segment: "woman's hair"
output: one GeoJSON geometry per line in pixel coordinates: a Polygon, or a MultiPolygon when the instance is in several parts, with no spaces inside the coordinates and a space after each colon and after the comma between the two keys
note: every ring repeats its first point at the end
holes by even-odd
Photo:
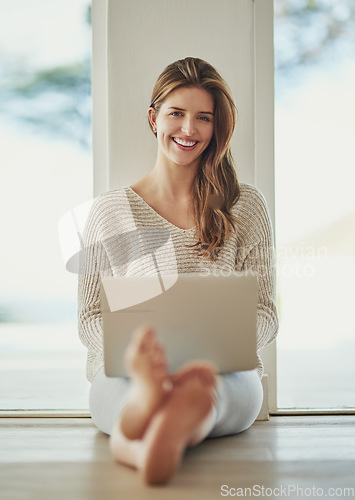
{"type": "Polygon", "coordinates": [[[192,247],[196,246],[202,257],[214,261],[224,243],[230,236],[230,223],[235,231],[234,223],[238,219],[231,214],[231,208],[239,198],[240,191],[232,157],[230,143],[236,124],[236,108],[228,86],[213,66],[198,58],[188,57],[170,64],[159,76],[152,94],[151,107],[158,113],[161,106],[166,97],[173,91],[182,87],[195,87],[204,89],[212,95],[214,102],[213,135],[208,146],[202,154],[200,164],[192,187],[193,212],[198,240],[192,247]]]}

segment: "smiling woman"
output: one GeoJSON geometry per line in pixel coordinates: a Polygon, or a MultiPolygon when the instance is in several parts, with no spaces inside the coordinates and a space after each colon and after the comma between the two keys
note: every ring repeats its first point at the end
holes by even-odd
{"type": "Polygon", "coordinates": [[[88,348],[87,376],[92,384],[90,395],[91,416],[99,429],[111,435],[110,446],[115,460],[139,469],[145,482],[152,484],[167,482],[176,471],[186,447],[198,444],[207,436],[216,437],[245,431],[254,421],[260,410],[263,398],[261,382],[263,367],[260,356],[256,369],[218,374],[208,361],[194,361],[171,375],[168,371],[164,348],[157,340],[154,326],[137,325],[125,354],[126,368],[129,378],[108,378],[104,372],[101,292],[99,287],[104,276],[128,277],[167,274],[255,271],[258,276],[258,298],[257,345],[258,351],[276,338],[278,323],[275,302],[275,288],[273,262],[273,239],[269,213],[263,196],[256,187],[238,182],[231,155],[230,142],[235,125],[236,111],[229,89],[217,71],[208,63],[200,59],[189,57],[169,65],[158,78],[148,112],[149,124],[157,139],[157,159],[151,172],[132,186],[126,186],[101,194],[93,205],[84,231],[79,280],[79,319],[81,339],[88,348]],[[127,243],[127,234],[138,233],[144,230],[150,231],[149,240],[156,248],[153,256],[141,239],[127,243]],[[162,243],[158,234],[163,230],[170,235],[162,243]]]}

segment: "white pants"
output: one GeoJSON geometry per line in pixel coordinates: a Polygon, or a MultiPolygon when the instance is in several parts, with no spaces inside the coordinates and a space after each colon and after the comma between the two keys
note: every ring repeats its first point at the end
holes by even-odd
{"type": "MultiPolygon", "coordinates": [[[[218,375],[217,380],[217,395],[212,417],[211,429],[207,437],[217,437],[239,433],[249,428],[255,420],[261,408],[263,399],[263,391],[261,382],[256,370],[250,370],[218,375]]],[[[91,416],[96,426],[106,434],[111,434],[111,431],[125,404],[130,382],[128,378],[115,378],[107,377],[102,368],[95,377],[91,386],[89,402],[91,416]]]]}

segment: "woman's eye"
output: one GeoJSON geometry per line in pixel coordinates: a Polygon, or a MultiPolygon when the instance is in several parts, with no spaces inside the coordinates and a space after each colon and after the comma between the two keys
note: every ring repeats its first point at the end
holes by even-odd
{"type": "Polygon", "coordinates": [[[200,119],[200,120],[210,122],[211,121],[209,117],[205,116],[201,116],[200,119]]]}
{"type": "Polygon", "coordinates": [[[177,111],[173,112],[172,111],[171,116],[177,116],[181,115],[181,113],[177,111]]]}

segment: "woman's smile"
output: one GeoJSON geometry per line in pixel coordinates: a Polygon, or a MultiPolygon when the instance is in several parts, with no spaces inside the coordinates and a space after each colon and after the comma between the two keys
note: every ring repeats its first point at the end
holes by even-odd
{"type": "Polygon", "coordinates": [[[195,148],[195,147],[198,143],[198,141],[193,141],[186,139],[179,138],[177,137],[173,137],[172,139],[179,148],[183,150],[190,151],[195,148]]]}

